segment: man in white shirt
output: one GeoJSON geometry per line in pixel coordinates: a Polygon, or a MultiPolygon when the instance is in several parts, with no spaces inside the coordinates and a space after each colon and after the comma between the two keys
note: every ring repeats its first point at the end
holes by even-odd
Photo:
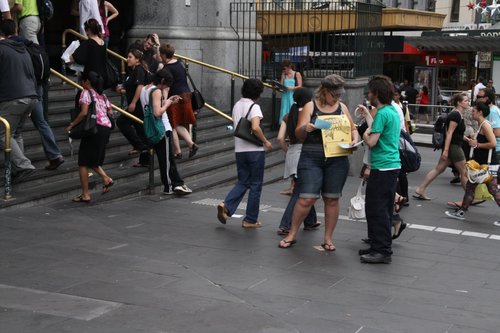
{"type": "Polygon", "coordinates": [[[479,77],[478,79],[478,83],[474,86],[472,100],[475,101],[476,101],[477,96],[479,92],[481,89],[485,89],[486,87],[483,82],[484,82],[484,78],[483,77],[479,77]]]}
{"type": "Polygon", "coordinates": [[[0,10],[2,19],[6,20],[11,19],[12,19],[9,6],[8,0],[0,0],[0,10]]]}

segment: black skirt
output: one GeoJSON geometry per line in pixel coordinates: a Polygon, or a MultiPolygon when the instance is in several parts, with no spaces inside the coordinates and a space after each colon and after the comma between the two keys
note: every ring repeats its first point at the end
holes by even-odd
{"type": "Polygon", "coordinates": [[[98,132],[94,135],[82,138],[80,144],[79,149],[78,164],[79,166],[94,167],[102,166],[104,161],[105,155],[105,149],[110,137],[111,128],[106,127],[99,125],[97,125],[98,132]]]}

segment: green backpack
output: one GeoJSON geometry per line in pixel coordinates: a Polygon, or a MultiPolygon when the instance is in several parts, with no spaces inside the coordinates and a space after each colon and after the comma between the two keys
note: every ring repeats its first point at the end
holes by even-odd
{"type": "Polygon", "coordinates": [[[165,128],[162,119],[155,116],[153,112],[152,101],[152,93],[159,88],[155,87],[150,90],[149,99],[148,104],[144,106],[144,122],[143,124],[145,137],[151,145],[155,145],[162,140],[165,135],[165,128]]]}

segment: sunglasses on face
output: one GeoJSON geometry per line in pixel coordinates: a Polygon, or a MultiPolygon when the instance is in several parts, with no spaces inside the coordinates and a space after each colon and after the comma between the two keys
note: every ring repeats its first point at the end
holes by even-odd
{"type": "Polygon", "coordinates": [[[476,99],[480,98],[484,98],[487,96],[483,95],[482,96],[480,95],[476,95],[476,99]]]}

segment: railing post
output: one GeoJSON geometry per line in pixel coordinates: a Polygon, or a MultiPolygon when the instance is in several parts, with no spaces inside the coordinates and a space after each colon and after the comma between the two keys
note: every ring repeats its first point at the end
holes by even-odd
{"type": "Polygon", "coordinates": [[[276,94],[277,96],[276,89],[273,88],[272,95],[272,109],[271,116],[272,120],[271,125],[271,130],[275,130],[277,129],[276,112],[276,105],[277,101],[276,94]]]}
{"type": "Polygon", "coordinates": [[[6,148],[5,151],[5,162],[4,160],[5,166],[5,174],[4,195],[4,199],[5,201],[10,200],[12,199],[11,190],[12,192],[11,181],[11,176],[12,178],[11,171],[11,148],[6,148]]]}
{"type": "Polygon", "coordinates": [[[11,143],[11,130],[9,122],[4,118],[0,117],[0,120],[3,124],[5,128],[5,144],[4,148],[5,156],[5,173],[4,196],[5,201],[12,199],[11,190],[12,192],[11,181],[11,176],[12,178],[11,169],[11,150],[12,152],[11,143]]]}
{"type": "Polygon", "coordinates": [[[149,176],[148,191],[150,195],[153,195],[155,193],[154,178],[154,150],[155,149],[151,148],[149,150],[149,176]]]}
{"type": "Polygon", "coordinates": [[[233,74],[231,77],[231,97],[230,104],[230,108],[231,110],[235,103],[235,77],[233,74]]]}

